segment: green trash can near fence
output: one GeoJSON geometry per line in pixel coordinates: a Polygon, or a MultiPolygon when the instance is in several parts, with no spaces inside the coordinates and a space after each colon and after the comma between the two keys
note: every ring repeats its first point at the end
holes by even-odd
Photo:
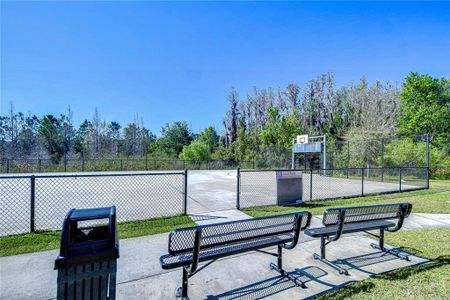
{"type": "Polygon", "coordinates": [[[302,202],[303,198],[302,177],[302,171],[276,171],[277,196],[277,205],[290,205],[302,202]]]}
{"type": "Polygon", "coordinates": [[[61,237],[60,253],[55,262],[55,270],[58,270],[57,287],[57,300],[66,299],[107,299],[111,300],[115,299],[117,260],[119,257],[119,244],[116,219],[116,209],[113,205],[112,207],[85,209],[73,209],[69,211],[64,221],[61,237]]]}

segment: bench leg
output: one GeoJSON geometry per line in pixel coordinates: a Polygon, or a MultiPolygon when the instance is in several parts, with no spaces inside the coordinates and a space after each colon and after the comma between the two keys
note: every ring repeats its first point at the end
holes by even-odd
{"type": "Polygon", "coordinates": [[[281,274],[281,276],[288,278],[291,282],[292,281],[297,287],[300,286],[303,288],[307,288],[306,287],[305,283],[300,280],[292,275],[292,274],[286,271],[282,268],[282,246],[278,245],[277,265],[271,262],[270,267],[271,269],[276,271],[281,274]]]}
{"type": "Polygon", "coordinates": [[[348,270],[345,269],[332,262],[327,259],[326,258],[325,250],[326,248],[326,241],[325,237],[321,237],[321,255],[319,255],[315,253],[313,255],[314,259],[320,260],[322,262],[335,269],[341,274],[349,275],[348,270]]]}
{"type": "Polygon", "coordinates": [[[399,253],[390,249],[384,247],[384,229],[380,229],[379,244],[380,245],[374,244],[376,243],[371,243],[371,247],[393,255],[405,260],[409,261],[409,257],[405,255],[399,253]]]}
{"type": "Polygon", "coordinates": [[[188,293],[188,279],[189,277],[188,272],[183,266],[182,270],[183,268],[182,286],[177,289],[177,294],[175,295],[179,298],[181,297],[182,300],[189,300],[188,293]]]}

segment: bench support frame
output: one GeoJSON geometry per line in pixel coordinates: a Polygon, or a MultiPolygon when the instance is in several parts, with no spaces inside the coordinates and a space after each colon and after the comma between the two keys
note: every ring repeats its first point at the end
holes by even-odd
{"type": "Polygon", "coordinates": [[[282,246],[278,244],[278,250],[277,254],[269,253],[277,256],[277,264],[275,265],[274,263],[270,263],[270,268],[275,271],[279,273],[282,277],[285,277],[291,281],[298,287],[306,288],[306,287],[305,283],[294,276],[289,272],[283,269],[282,264],[282,246]]]}
{"type": "MultiPolygon", "coordinates": [[[[387,249],[389,248],[384,247],[384,233],[385,229],[384,228],[380,228],[379,243],[378,245],[374,243],[372,243],[370,244],[372,248],[380,250],[383,252],[393,255],[400,258],[401,259],[405,260],[410,261],[409,257],[398,252],[392,249],[387,249]]],[[[369,233],[370,234],[374,236],[376,236],[376,235],[369,233]]]]}
{"type": "Polygon", "coordinates": [[[332,241],[329,241],[327,242],[325,237],[321,237],[321,253],[320,255],[316,253],[313,254],[314,259],[320,260],[322,262],[326,264],[335,269],[341,274],[349,275],[348,270],[345,269],[334,263],[326,258],[326,253],[325,248],[326,250],[326,245],[330,243],[332,241]]]}
{"type": "MultiPolygon", "coordinates": [[[[261,253],[269,255],[276,256],[277,258],[277,264],[270,263],[270,268],[275,271],[279,273],[283,277],[285,277],[294,283],[298,287],[306,288],[305,283],[293,275],[289,272],[283,269],[282,264],[282,253],[283,245],[277,245],[277,253],[274,253],[257,249],[254,251],[261,253]]],[[[182,286],[178,288],[176,296],[184,300],[189,300],[188,293],[188,282],[189,278],[193,276],[217,260],[213,260],[199,268],[194,272],[190,274],[188,267],[183,267],[182,282],[182,286]]]]}
{"type": "MultiPolygon", "coordinates": [[[[404,220],[409,214],[412,208],[411,204],[404,204],[399,206],[398,217],[398,221],[395,227],[391,228],[379,227],[380,233],[381,234],[377,235],[372,233],[362,229],[362,231],[379,239],[379,244],[371,243],[371,247],[377,249],[395,256],[405,260],[409,261],[409,257],[396,251],[392,249],[389,249],[384,246],[384,231],[393,232],[398,231],[402,227],[404,220]]],[[[326,257],[325,249],[327,244],[331,242],[336,241],[340,238],[343,232],[343,227],[345,222],[346,212],[347,208],[341,208],[339,212],[337,224],[336,224],[338,228],[335,235],[331,236],[321,236],[321,254],[319,255],[315,253],[313,255],[314,258],[319,260],[333,268],[337,270],[341,274],[349,275],[348,270],[341,267],[335,263],[328,260],[326,257]]]]}
{"type": "Polygon", "coordinates": [[[177,289],[177,293],[176,295],[177,297],[181,297],[182,300],[189,300],[188,295],[188,282],[189,274],[186,268],[182,268],[183,275],[182,276],[182,286],[177,289]]]}

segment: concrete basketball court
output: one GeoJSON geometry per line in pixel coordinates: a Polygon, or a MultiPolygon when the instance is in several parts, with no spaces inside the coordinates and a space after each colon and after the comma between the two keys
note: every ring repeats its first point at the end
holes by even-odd
{"type": "MultiPolygon", "coordinates": [[[[116,205],[118,209],[118,221],[130,221],[182,214],[184,207],[184,177],[180,171],[176,172],[117,172],[83,173],[81,174],[142,174],[138,176],[123,176],[44,178],[36,178],[35,223],[37,229],[59,229],[68,209],[116,205]],[[145,173],[155,174],[146,177],[145,173]]],[[[188,174],[187,203],[187,213],[193,216],[213,212],[236,209],[237,181],[237,170],[189,170],[188,174]]],[[[0,235],[24,233],[28,232],[30,227],[30,178],[17,178],[9,179],[0,177],[0,235]]],[[[276,204],[276,172],[259,172],[257,173],[241,173],[241,207],[276,204]]],[[[338,197],[359,196],[361,192],[361,180],[329,177],[313,174],[313,200],[338,197]]],[[[398,183],[364,181],[364,194],[396,191],[400,188],[398,183]]],[[[303,177],[303,199],[307,202],[310,198],[309,190],[310,182],[309,173],[303,177]]],[[[402,190],[417,188],[416,186],[404,184],[402,190]]],[[[60,173],[58,175],[77,175],[77,173],[60,173]]],[[[57,175],[47,173],[38,175],[57,175]]]]}
{"type": "MultiPolygon", "coordinates": [[[[227,210],[236,208],[237,178],[237,172],[233,170],[222,170],[208,171],[189,171],[188,182],[188,213],[201,213],[205,212],[227,210]]],[[[252,204],[257,205],[276,205],[276,172],[270,171],[265,172],[241,172],[241,207],[245,207],[246,199],[254,201],[252,204]]],[[[357,197],[361,195],[361,179],[355,179],[339,178],[328,176],[321,176],[313,173],[313,191],[312,200],[318,200],[330,198],[348,197],[353,196],[357,197]]],[[[399,191],[399,182],[383,182],[364,180],[364,195],[399,191]]],[[[303,176],[303,201],[310,201],[310,175],[306,172],[303,176]]],[[[420,188],[420,186],[412,185],[408,183],[402,183],[402,191],[410,190],[420,188]]]]}
{"type": "MultiPolygon", "coordinates": [[[[226,210],[235,209],[236,205],[237,183],[237,172],[233,170],[216,170],[214,171],[189,171],[188,182],[188,213],[192,214],[226,210]]],[[[272,171],[262,172],[241,172],[241,196],[240,203],[241,208],[250,206],[271,205],[276,205],[277,190],[276,181],[276,172],[272,171]]],[[[317,174],[313,174],[313,187],[312,200],[318,200],[353,196],[357,197],[361,195],[362,191],[361,179],[355,179],[339,178],[328,176],[322,176],[317,174]]],[[[383,182],[364,180],[364,195],[399,191],[399,182],[383,182]]],[[[303,201],[310,201],[310,174],[306,173],[303,176],[303,201]]],[[[420,188],[420,186],[416,186],[406,183],[402,183],[402,191],[420,188]]]]}

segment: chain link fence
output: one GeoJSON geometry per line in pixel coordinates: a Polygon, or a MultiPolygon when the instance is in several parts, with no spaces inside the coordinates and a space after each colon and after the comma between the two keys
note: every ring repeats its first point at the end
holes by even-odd
{"type": "MultiPolygon", "coordinates": [[[[302,186],[303,190],[302,201],[312,201],[354,197],[369,195],[408,191],[428,188],[427,168],[423,167],[400,167],[398,168],[348,168],[297,170],[294,171],[302,171],[302,186]]],[[[256,206],[277,205],[277,172],[284,171],[292,171],[294,170],[238,170],[238,188],[237,207],[241,209],[256,206]]]]}
{"type": "MultiPolygon", "coordinates": [[[[59,230],[65,215],[70,208],[83,208],[116,205],[118,209],[118,222],[138,222],[151,219],[186,214],[187,198],[187,171],[176,172],[114,173],[90,174],[84,173],[74,174],[6,176],[0,176],[0,236],[18,234],[44,230],[59,230]]],[[[402,167],[398,168],[343,168],[302,170],[302,201],[311,201],[415,190],[428,188],[427,167],[402,167]]],[[[237,207],[242,208],[277,204],[277,172],[286,170],[238,170],[237,190],[237,207]]]]}
{"type": "Polygon", "coordinates": [[[118,213],[118,222],[131,222],[186,214],[187,188],[187,172],[122,174],[95,174],[20,176],[6,176],[0,177],[0,236],[25,233],[43,230],[53,230],[60,229],[66,213],[72,208],[84,208],[116,205],[118,213]]]}
{"type": "Polygon", "coordinates": [[[234,161],[214,160],[199,161],[179,160],[159,160],[143,157],[145,158],[123,158],[101,159],[67,159],[57,163],[54,162],[50,159],[0,159],[0,173],[37,173],[60,172],[79,172],[110,171],[167,170],[183,170],[187,169],[194,170],[208,170],[235,169],[239,166],[245,168],[255,168],[255,161],[242,161],[238,162],[234,161]]]}

